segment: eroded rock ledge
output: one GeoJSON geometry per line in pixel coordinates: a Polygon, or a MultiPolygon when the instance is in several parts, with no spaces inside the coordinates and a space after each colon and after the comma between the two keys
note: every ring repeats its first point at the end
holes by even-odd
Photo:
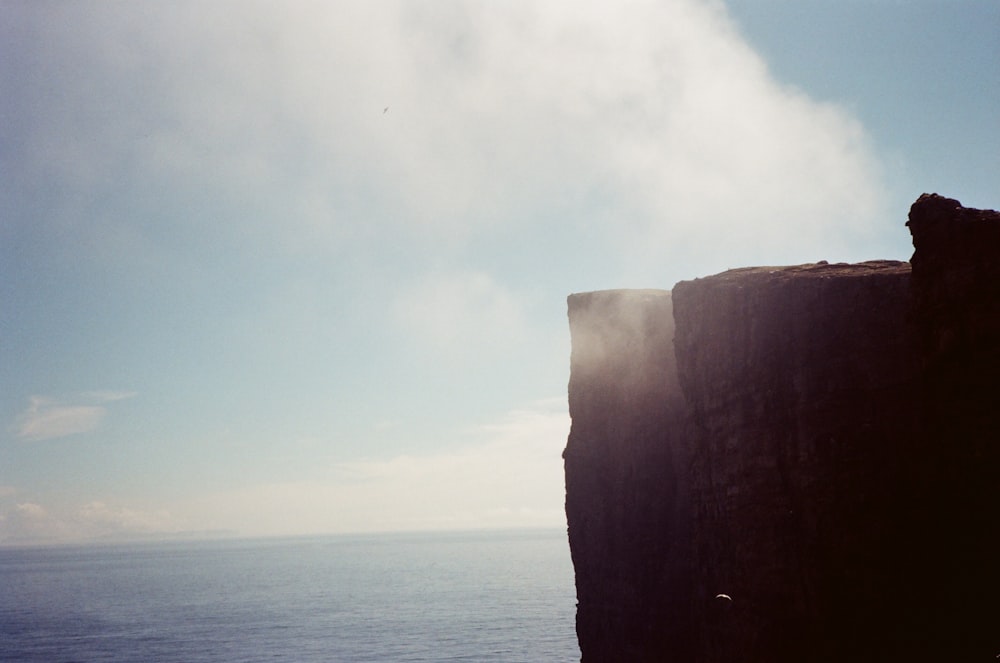
{"type": "Polygon", "coordinates": [[[1000,533],[1000,213],[962,208],[956,200],[925,194],[911,207],[909,224],[916,250],[910,263],[886,261],[740,269],[677,284],[672,291],[603,291],[569,296],[569,315],[573,346],[568,400],[573,424],[565,452],[566,506],[578,597],[577,631],[584,663],[661,661],[991,661],[1000,651],[1000,574],[996,543],[1000,533]]]}

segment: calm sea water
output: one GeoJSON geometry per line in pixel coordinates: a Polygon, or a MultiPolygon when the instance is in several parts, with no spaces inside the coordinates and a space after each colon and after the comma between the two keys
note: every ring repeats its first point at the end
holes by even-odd
{"type": "Polygon", "coordinates": [[[580,660],[574,632],[575,597],[572,567],[564,531],[508,531],[436,534],[405,534],[21,549],[0,549],[0,660],[55,663],[113,661],[228,662],[280,661],[315,662],[409,661],[567,662],[580,660]]]}

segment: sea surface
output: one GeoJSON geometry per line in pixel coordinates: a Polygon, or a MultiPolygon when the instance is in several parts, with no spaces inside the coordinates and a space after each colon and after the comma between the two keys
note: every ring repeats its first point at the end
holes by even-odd
{"type": "Polygon", "coordinates": [[[496,532],[422,533],[60,547],[0,549],[0,660],[54,663],[116,661],[195,663],[276,661],[313,662],[394,662],[447,661],[555,663],[580,660],[574,632],[575,590],[565,531],[520,530],[496,532]]]}

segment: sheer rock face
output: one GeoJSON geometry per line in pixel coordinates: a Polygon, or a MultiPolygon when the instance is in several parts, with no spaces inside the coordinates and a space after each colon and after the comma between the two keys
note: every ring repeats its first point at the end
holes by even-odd
{"type": "Polygon", "coordinates": [[[573,348],[569,394],[572,427],[565,454],[569,534],[579,593],[577,627],[583,661],[795,661],[988,660],[1000,651],[1000,576],[994,558],[1000,508],[1000,214],[967,209],[941,196],[923,196],[912,206],[909,224],[916,250],[910,264],[895,262],[742,269],[678,284],[673,291],[611,291],[570,296],[569,309],[573,348]]]}
{"type": "Polygon", "coordinates": [[[578,599],[577,632],[585,660],[655,661],[655,652],[682,650],[691,626],[688,613],[689,543],[685,448],[685,407],[677,383],[673,349],[673,317],[669,291],[598,291],[569,297],[572,348],[569,402],[572,425],[565,457],[570,544],[576,573],[578,599]]]}

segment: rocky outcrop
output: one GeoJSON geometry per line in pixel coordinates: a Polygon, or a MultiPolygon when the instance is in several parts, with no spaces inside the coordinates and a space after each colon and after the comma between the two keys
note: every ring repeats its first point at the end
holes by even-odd
{"type": "Polygon", "coordinates": [[[891,262],[742,269],[679,284],[667,291],[610,291],[570,296],[569,311],[573,348],[569,394],[572,428],[565,453],[568,524],[578,592],[577,628],[583,661],[807,661],[988,660],[1000,652],[1000,576],[993,558],[1000,511],[1000,240],[1000,214],[962,208],[955,200],[924,195],[912,206],[909,223],[916,251],[910,263],[891,262]]]}

